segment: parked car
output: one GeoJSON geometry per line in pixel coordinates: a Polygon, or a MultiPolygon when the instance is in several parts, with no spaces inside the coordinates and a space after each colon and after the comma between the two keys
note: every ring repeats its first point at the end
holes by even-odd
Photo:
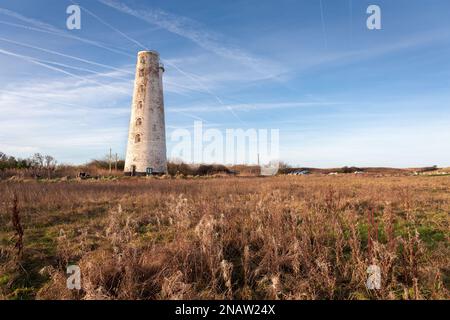
{"type": "Polygon", "coordinates": [[[297,170],[299,171],[294,171],[289,173],[289,175],[307,175],[311,173],[307,170],[297,170]]]}

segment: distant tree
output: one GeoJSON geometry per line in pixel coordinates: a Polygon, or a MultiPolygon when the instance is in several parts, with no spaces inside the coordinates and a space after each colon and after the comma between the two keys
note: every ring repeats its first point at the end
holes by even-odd
{"type": "Polygon", "coordinates": [[[18,159],[16,162],[16,168],[19,169],[24,169],[29,168],[28,163],[26,159],[18,159]]]}
{"type": "Polygon", "coordinates": [[[9,169],[14,169],[18,167],[18,160],[11,156],[9,156],[2,152],[0,152],[0,170],[9,169]]]}
{"type": "Polygon", "coordinates": [[[57,162],[53,156],[47,155],[43,155],[39,153],[35,153],[35,154],[24,162],[21,163],[27,165],[27,167],[31,168],[33,172],[33,176],[38,177],[42,176],[44,172],[50,180],[51,176],[51,172],[55,171],[56,169],[57,162]]]}
{"type": "Polygon", "coordinates": [[[186,176],[190,175],[194,175],[196,174],[196,170],[189,165],[181,161],[177,161],[175,162],[169,161],[167,165],[168,169],[168,174],[173,176],[178,175],[184,175],[186,176]]]}
{"type": "Polygon", "coordinates": [[[341,168],[340,172],[343,173],[353,173],[357,171],[363,171],[363,169],[356,167],[350,167],[344,166],[346,167],[341,168]]]}
{"type": "Polygon", "coordinates": [[[278,172],[282,174],[286,174],[294,170],[293,169],[291,166],[284,162],[280,161],[278,164],[279,171],[278,172]]]}
{"type": "Polygon", "coordinates": [[[197,175],[202,175],[200,176],[209,175],[220,173],[228,173],[230,172],[228,168],[223,165],[200,165],[197,170],[197,175]]]}
{"type": "Polygon", "coordinates": [[[30,159],[30,163],[32,168],[41,169],[44,167],[44,157],[43,155],[39,153],[35,153],[30,159]]]}
{"type": "Polygon", "coordinates": [[[11,169],[26,169],[31,167],[32,160],[28,159],[24,159],[16,158],[12,156],[8,156],[8,155],[2,152],[0,152],[0,170],[11,169]]]}
{"type": "Polygon", "coordinates": [[[425,167],[420,170],[420,172],[427,172],[434,171],[438,169],[438,167],[439,166],[435,165],[430,167],[425,167]]]}
{"type": "Polygon", "coordinates": [[[49,155],[45,155],[44,158],[44,162],[45,168],[47,172],[47,178],[50,179],[51,177],[51,172],[54,172],[56,169],[57,162],[54,157],[53,157],[49,155]]]}

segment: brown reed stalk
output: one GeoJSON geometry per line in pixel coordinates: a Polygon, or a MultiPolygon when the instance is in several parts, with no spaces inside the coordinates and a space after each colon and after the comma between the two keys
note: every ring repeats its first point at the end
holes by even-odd
{"type": "Polygon", "coordinates": [[[16,257],[20,260],[22,258],[24,245],[23,244],[23,239],[24,231],[23,227],[21,223],[20,210],[19,212],[18,199],[17,194],[14,193],[12,203],[11,216],[11,220],[15,234],[14,235],[15,240],[15,244],[14,246],[17,251],[16,253],[16,257]]]}

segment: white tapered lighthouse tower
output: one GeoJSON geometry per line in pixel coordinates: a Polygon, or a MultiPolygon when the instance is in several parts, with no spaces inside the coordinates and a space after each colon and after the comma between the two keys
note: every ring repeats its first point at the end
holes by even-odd
{"type": "Polygon", "coordinates": [[[160,62],[159,55],[156,51],[142,51],[138,53],[132,106],[124,173],[127,175],[137,175],[162,174],[167,172],[164,106],[162,76],[164,72],[164,68],[160,62]]]}

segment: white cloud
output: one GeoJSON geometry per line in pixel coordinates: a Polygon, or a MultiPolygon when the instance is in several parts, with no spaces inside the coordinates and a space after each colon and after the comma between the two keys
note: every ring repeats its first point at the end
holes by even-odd
{"type": "Polygon", "coordinates": [[[167,111],[172,112],[200,112],[205,113],[232,110],[246,112],[252,111],[271,110],[276,109],[299,108],[307,107],[328,106],[333,106],[340,105],[343,103],[335,102],[303,102],[300,101],[296,102],[291,102],[269,103],[248,103],[230,104],[218,106],[208,105],[198,105],[190,107],[176,108],[171,108],[167,111]]]}
{"type": "Polygon", "coordinates": [[[252,68],[267,78],[271,78],[280,73],[281,67],[273,62],[266,59],[259,58],[252,55],[238,47],[231,45],[222,45],[228,41],[223,36],[208,30],[198,22],[190,18],[169,13],[160,9],[134,9],[121,2],[113,0],[97,0],[105,5],[132,16],[162,28],[172,33],[182,37],[188,39],[204,49],[225,58],[233,60],[252,68]]]}

